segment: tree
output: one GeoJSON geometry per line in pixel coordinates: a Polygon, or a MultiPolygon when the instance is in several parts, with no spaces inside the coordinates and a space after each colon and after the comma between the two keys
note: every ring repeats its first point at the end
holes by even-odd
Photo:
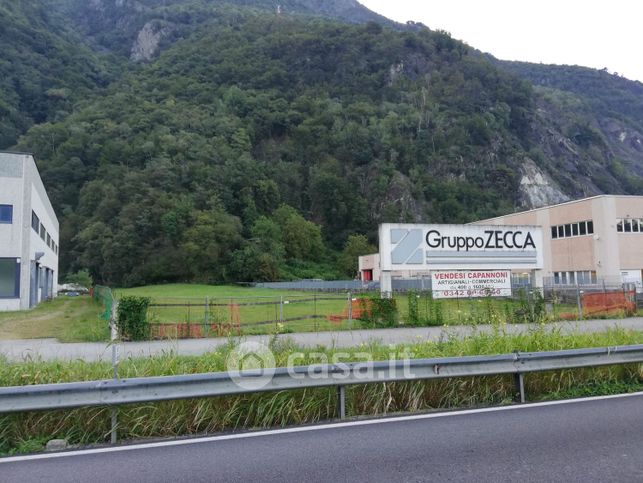
{"type": "Polygon", "coordinates": [[[373,245],[369,243],[366,236],[359,234],[356,234],[349,236],[345,244],[339,260],[340,270],[348,276],[353,277],[356,275],[358,268],[358,257],[364,255],[371,254],[377,252],[377,248],[373,245]]]}
{"type": "Polygon", "coordinates": [[[324,250],[320,226],[304,219],[298,212],[288,205],[283,205],[275,211],[274,217],[276,221],[280,226],[284,245],[287,258],[293,259],[314,261],[319,259],[324,250]]]}
{"type": "Polygon", "coordinates": [[[93,279],[88,269],[82,269],[75,273],[69,274],[66,278],[66,283],[77,285],[88,289],[93,286],[93,279]]]}

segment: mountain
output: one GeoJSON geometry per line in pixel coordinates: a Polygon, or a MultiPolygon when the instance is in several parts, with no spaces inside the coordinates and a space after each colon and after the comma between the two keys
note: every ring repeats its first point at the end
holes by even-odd
{"type": "Polygon", "coordinates": [[[194,28],[223,15],[241,16],[250,10],[264,16],[316,16],[322,18],[335,19],[351,23],[364,23],[372,21],[394,28],[401,28],[402,26],[369,10],[354,0],[281,0],[277,3],[273,0],[185,0],[179,1],[163,0],[62,0],[64,12],[97,47],[123,55],[129,55],[133,61],[149,61],[158,53],[159,49],[184,36],[189,36],[194,28]]]}
{"type": "MultiPolygon", "coordinates": [[[[65,67],[70,98],[64,113],[38,118],[13,147],[34,152],[49,194],[61,220],[61,263],[65,273],[88,267],[100,282],[122,285],[188,280],[217,281],[340,276],[336,256],[353,234],[365,234],[374,243],[378,223],[400,221],[464,222],[601,192],[641,194],[643,157],[635,148],[623,148],[621,128],[637,133],[636,115],[613,107],[614,112],[602,111],[581,92],[535,84],[447,35],[418,25],[402,25],[383,19],[351,0],[320,1],[294,0],[279,5],[261,0],[241,2],[193,0],[52,0],[33,37],[55,30],[60,49],[48,52],[50,63],[74,50],[65,67]],[[91,70],[91,65],[104,76],[77,75],[91,70]]],[[[6,39],[15,51],[36,52],[42,47],[15,35],[6,39]]],[[[24,0],[21,8],[37,8],[38,2],[24,0]]],[[[37,75],[47,75],[47,64],[37,75]]]]}
{"type": "Polygon", "coordinates": [[[62,119],[71,112],[74,103],[95,89],[106,86],[114,77],[111,72],[119,62],[97,56],[85,43],[84,39],[76,34],[66,18],[43,3],[35,1],[1,2],[0,7],[0,103],[0,149],[9,147],[16,142],[17,138],[33,124],[62,119]]]}
{"type": "MultiPolygon", "coordinates": [[[[643,164],[641,160],[643,153],[643,83],[627,79],[605,69],[599,70],[578,66],[536,64],[523,62],[498,61],[492,58],[493,62],[504,70],[521,77],[532,83],[543,96],[563,97],[575,105],[574,110],[583,109],[586,118],[591,118],[591,129],[604,140],[611,159],[610,167],[616,176],[626,184],[636,184],[636,180],[628,180],[624,172],[630,172],[637,177],[643,176],[643,164]]],[[[582,143],[586,135],[593,135],[577,128],[569,131],[570,138],[582,143]]],[[[635,192],[637,188],[629,187],[635,192]]]]}

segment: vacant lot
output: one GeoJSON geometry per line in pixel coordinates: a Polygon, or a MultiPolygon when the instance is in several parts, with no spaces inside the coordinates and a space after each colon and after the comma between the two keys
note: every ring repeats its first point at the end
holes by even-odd
{"type": "MultiPolygon", "coordinates": [[[[233,286],[223,286],[180,284],[169,284],[114,290],[115,296],[136,295],[151,297],[152,303],[148,312],[148,320],[154,324],[187,324],[217,337],[228,333],[259,334],[282,332],[300,332],[334,330],[344,330],[364,327],[363,321],[358,320],[361,305],[358,299],[379,294],[351,294],[352,301],[349,305],[349,293],[341,293],[289,291],[233,286]],[[213,333],[209,326],[216,327],[213,333]]],[[[433,300],[427,293],[395,294],[397,310],[397,323],[383,324],[390,326],[403,325],[410,326],[473,325],[503,322],[517,323],[559,320],[561,313],[568,312],[574,319],[576,307],[560,304],[546,308],[543,300],[528,294],[517,295],[514,299],[506,298],[490,298],[433,300]]],[[[162,332],[171,337],[175,332],[162,332]]]]}
{"type": "Polygon", "coordinates": [[[109,331],[106,323],[98,318],[102,309],[101,305],[88,296],[72,297],[61,296],[53,300],[45,302],[30,310],[11,312],[0,312],[0,339],[50,338],[56,338],[63,342],[98,341],[109,339],[109,331]]]}
{"type": "Polygon", "coordinates": [[[115,297],[119,298],[126,295],[146,296],[152,298],[152,305],[148,312],[148,318],[152,323],[203,324],[218,324],[226,327],[226,331],[239,325],[243,334],[259,334],[284,331],[295,332],[340,329],[350,328],[353,324],[347,323],[348,305],[348,295],[340,293],[318,293],[294,291],[277,291],[269,289],[191,284],[169,284],[114,290],[115,297]],[[334,321],[330,321],[330,316],[334,316],[334,321]]]}

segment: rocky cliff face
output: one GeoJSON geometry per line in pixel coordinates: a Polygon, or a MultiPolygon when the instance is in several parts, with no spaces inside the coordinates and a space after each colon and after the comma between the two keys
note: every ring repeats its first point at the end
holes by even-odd
{"type": "Polygon", "coordinates": [[[158,51],[161,40],[167,36],[172,30],[172,25],[158,20],[154,20],[146,23],[140,31],[132,46],[130,59],[135,62],[150,61],[158,51]]]}
{"type": "Polygon", "coordinates": [[[523,206],[527,208],[536,208],[559,203],[571,200],[562,190],[558,184],[547,174],[540,169],[533,160],[529,158],[525,158],[521,166],[520,191],[520,201],[523,206]]]}

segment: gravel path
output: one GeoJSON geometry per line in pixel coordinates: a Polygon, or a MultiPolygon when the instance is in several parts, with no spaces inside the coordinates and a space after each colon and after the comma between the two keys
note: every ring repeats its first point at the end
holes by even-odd
{"type": "MultiPolygon", "coordinates": [[[[486,325],[474,326],[427,327],[318,332],[285,334],[278,337],[290,339],[298,346],[315,347],[319,346],[352,347],[375,341],[380,343],[389,344],[411,343],[429,340],[433,341],[453,337],[463,337],[476,332],[492,332],[492,326],[486,325]]],[[[108,343],[62,343],[54,339],[21,339],[19,340],[0,340],[0,353],[9,361],[20,361],[31,358],[46,360],[72,360],[79,359],[87,361],[111,360],[111,349],[108,343]]],[[[209,339],[187,339],[168,341],[127,342],[119,345],[120,359],[131,357],[146,357],[170,351],[183,355],[200,355],[230,342],[229,338],[211,338],[209,339]]],[[[615,327],[643,331],[643,317],[633,318],[547,323],[548,328],[558,328],[564,333],[577,331],[584,332],[599,332],[615,327]]],[[[506,331],[512,333],[521,333],[529,330],[533,327],[526,324],[506,326],[506,331]]],[[[243,336],[241,340],[267,343],[271,336],[243,336]]]]}

